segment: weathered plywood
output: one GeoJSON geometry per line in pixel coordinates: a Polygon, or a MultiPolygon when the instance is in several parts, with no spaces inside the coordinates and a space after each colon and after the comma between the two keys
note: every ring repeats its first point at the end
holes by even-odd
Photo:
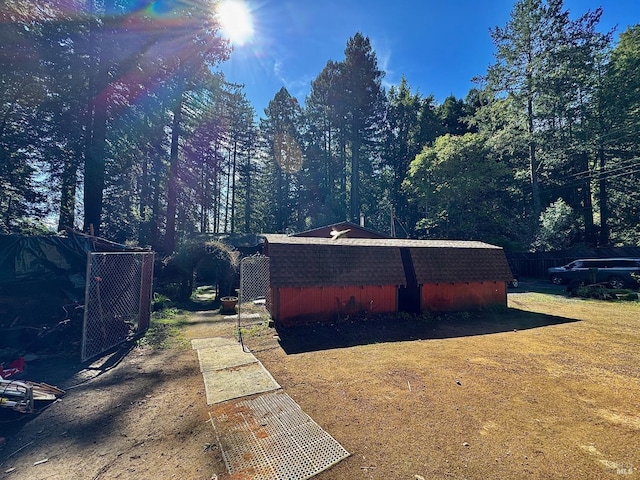
{"type": "Polygon", "coordinates": [[[275,290],[273,294],[275,299],[274,305],[277,311],[272,312],[272,316],[282,325],[291,325],[301,323],[331,321],[351,315],[363,313],[373,314],[395,312],[397,308],[397,288],[392,285],[372,286],[302,287],[282,287],[275,290]]]}
{"type": "Polygon", "coordinates": [[[275,390],[281,387],[259,361],[249,364],[211,371],[204,371],[203,374],[208,405],[216,404],[224,401],[264,392],[275,390]]]}
{"type": "Polygon", "coordinates": [[[495,282],[469,282],[426,284],[421,286],[421,306],[423,311],[447,311],[470,310],[481,308],[493,305],[507,306],[506,282],[502,281],[495,282]]]}

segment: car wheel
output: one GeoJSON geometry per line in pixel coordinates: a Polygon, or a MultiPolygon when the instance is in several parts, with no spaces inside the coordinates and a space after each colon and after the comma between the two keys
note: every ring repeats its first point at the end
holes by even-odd
{"type": "Polygon", "coordinates": [[[609,278],[609,283],[612,288],[616,289],[620,289],[624,288],[625,284],[624,280],[622,277],[618,276],[613,276],[609,278]]]}
{"type": "Polygon", "coordinates": [[[516,278],[514,278],[510,283],[513,288],[518,288],[519,286],[519,280],[516,278]]]}
{"type": "Polygon", "coordinates": [[[553,274],[550,278],[551,283],[552,283],[555,285],[560,285],[563,283],[563,279],[561,275],[557,274],[553,274]]]}

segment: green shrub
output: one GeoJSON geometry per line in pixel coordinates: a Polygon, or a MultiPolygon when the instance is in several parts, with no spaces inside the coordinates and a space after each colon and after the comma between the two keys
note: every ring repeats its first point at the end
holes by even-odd
{"type": "Polygon", "coordinates": [[[610,301],[615,300],[638,300],[638,294],[628,289],[609,289],[602,285],[589,285],[587,286],[580,286],[571,292],[571,296],[582,298],[601,300],[606,300],[610,301]]]}
{"type": "Polygon", "coordinates": [[[167,273],[167,277],[175,276],[179,278],[179,290],[176,295],[178,300],[186,301],[191,297],[196,285],[196,274],[200,269],[208,271],[207,280],[217,284],[219,296],[230,295],[237,280],[239,269],[239,252],[227,245],[217,241],[190,240],[180,245],[175,254],[163,261],[163,269],[167,273]]]}

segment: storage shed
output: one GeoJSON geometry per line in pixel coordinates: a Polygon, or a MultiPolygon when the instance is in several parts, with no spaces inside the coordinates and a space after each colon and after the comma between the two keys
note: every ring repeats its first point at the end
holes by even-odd
{"type": "Polygon", "coordinates": [[[271,290],[270,313],[275,322],[282,325],[328,321],[359,313],[377,313],[469,310],[494,305],[506,306],[506,282],[513,278],[502,248],[480,242],[458,241],[415,240],[388,238],[324,238],[278,235],[265,235],[264,253],[270,258],[270,286],[271,290]]]}
{"type": "Polygon", "coordinates": [[[481,242],[465,241],[448,241],[424,240],[419,245],[409,247],[417,284],[420,290],[421,311],[451,311],[475,309],[492,305],[507,306],[507,283],[512,280],[513,276],[502,248],[481,242]]]}

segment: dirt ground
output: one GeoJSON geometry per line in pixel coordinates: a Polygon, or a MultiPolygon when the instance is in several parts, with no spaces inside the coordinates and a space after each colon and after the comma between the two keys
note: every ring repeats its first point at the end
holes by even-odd
{"type": "Polygon", "coordinates": [[[272,375],[312,418],[337,439],[353,455],[317,479],[493,479],[549,478],[592,479],[637,475],[640,467],[640,304],[595,302],[531,293],[509,294],[509,312],[479,316],[461,314],[420,322],[410,319],[360,325],[348,324],[282,333],[278,343],[268,331],[247,337],[247,342],[272,375]]]}
{"type": "Polygon", "coordinates": [[[159,479],[204,480],[216,479],[226,471],[210,420],[202,376],[200,372],[196,352],[190,349],[188,339],[215,336],[234,336],[235,321],[212,311],[191,313],[183,327],[183,341],[171,348],[159,349],[149,345],[134,345],[94,362],[90,367],[79,371],[72,359],[43,359],[29,364],[28,379],[57,385],[66,390],[66,396],[37,415],[4,416],[0,418],[0,436],[6,439],[0,447],[0,479],[23,480],[97,480],[118,479],[155,480],[159,479]],[[33,465],[46,459],[45,463],[33,465]]]}
{"type": "MultiPolygon", "coordinates": [[[[292,399],[353,455],[315,478],[322,479],[461,479],[636,478],[640,468],[640,302],[596,302],[535,293],[510,293],[508,312],[451,315],[420,319],[405,317],[283,331],[257,325],[246,328],[243,339],[292,399]]],[[[71,376],[53,360],[31,368],[44,376],[32,379],[56,384],[68,390],[65,398],[26,421],[2,420],[0,436],[7,438],[0,448],[0,479],[228,479],[211,424],[196,353],[184,345],[160,350],[147,346],[135,347],[71,376]]],[[[185,339],[233,335],[235,321],[212,312],[196,312],[182,325],[185,339]]]]}

